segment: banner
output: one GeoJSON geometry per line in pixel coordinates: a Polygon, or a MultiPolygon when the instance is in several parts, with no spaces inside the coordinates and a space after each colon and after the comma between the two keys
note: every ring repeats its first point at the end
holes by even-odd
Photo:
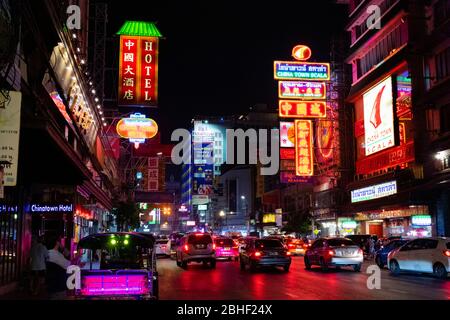
{"type": "Polygon", "coordinates": [[[326,103],[323,101],[299,101],[279,100],[279,116],[282,118],[326,118],[326,103]]]}
{"type": "MultiPolygon", "coordinates": [[[[17,182],[17,176],[19,156],[20,121],[21,117],[21,103],[22,95],[20,92],[6,91],[5,94],[9,95],[9,99],[5,101],[0,101],[0,164],[4,167],[3,172],[3,186],[16,186],[17,182]]],[[[2,100],[4,95],[0,95],[2,100]]]]}

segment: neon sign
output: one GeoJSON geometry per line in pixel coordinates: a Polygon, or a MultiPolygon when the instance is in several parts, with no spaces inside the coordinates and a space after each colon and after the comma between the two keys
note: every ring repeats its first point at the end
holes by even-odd
{"type": "Polygon", "coordinates": [[[296,155],[295,158],[296,176],[313,176],[314,172],[313,153],[313,133],[312,122],[309,120],[295,120],[295,151],[296,155]]]}
{"type": "Polygon", "coordinates": [[[297,101],[279,100],[279,116],[282,118],[326,118],[326,103],[322,101],[297,101]]]}
{"type": "Polygon", "coordinates": [[[296,98],[307,99],[326,99],[326,86],[324,82],[315,82],[293,81],[279,81],[279,98],[298,99],[296,98]]]}
{"type": "Polygon", "coordinates": [[[318,63],[300,62],[278,61],[274,61],[274,76],[276,80],[307,80],[326,81],[330,80],[330,67],[329,63],[318,63]]]}
{"type": "Polygon", "coordinates": [[[392,195],[397,194],[397,183],[398,182],[394,181],[389,182],[372,186],[351,191],[351,202],[354,203],[363,201],[372,200],[392,195]]]}
{"type": "Polygon", "coordinates": [[[153,119],[147,118],[143,115],[139,113],[135,113],[128,118],[123,118],[117,123],[116,130],[119,136],[126,139],[129,139],[130,142],[135,144],[135,148],[137,149],[140,143],[144,143],[146,139],[151,139],[157,135],[158,131],[158,125],[153,119]]]}
{"type": "Polygon", "coordinates": [[[303,45],[298,45],[293,48],[292,55],[296,60],[303,61],[309,60],[312,54],[312,53],[311,49],[307,46],[303,45]]]}

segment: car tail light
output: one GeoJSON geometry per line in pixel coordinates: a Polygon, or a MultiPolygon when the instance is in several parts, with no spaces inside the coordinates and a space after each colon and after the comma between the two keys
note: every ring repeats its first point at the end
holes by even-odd
{"type": "Polygon", "coordinates": [[[288,244],[289,249],[290,248],[294,248],[296,246],[293,244],[288,244]]]}
{"type": "Polygon", "coordinates": [[[291,254],[291,252],[287,251],[286,254],[288,256],[292,255],[291,254]]]}
{"type": "Polygon", "coordinates": [[[450,258],[450,250],[446,250],[445,252],[444,250],[444,254],[445,256],[450,258]]]}
{"type": "Polygon", "coordinates": [[[335,251],[333,250],[329,250],[328,253],[330,256],[334,256],[335,255],[335,251]]]}
{"type": "Polygon", "coordinates": [[[262,254],[260,253],[262,252],[256,251],[254,254],[255,257],[261,257],[262,254]]]}
{"type": "Polygon", "coordinates": [[[363,250],[362,249],[358,249],[358,253],[359,255],[363,255],[363,250]]]}
{"type": "Polygon", "coordinates": [[[213,244],[213,248],[215,251],[216,248],[216,244],[213,244]]]}
{"type": "Polygon", "coordinates": [[[189,249],[188,245],[184,245],[184,249],[186,252],[190,250],[189,249]]]}

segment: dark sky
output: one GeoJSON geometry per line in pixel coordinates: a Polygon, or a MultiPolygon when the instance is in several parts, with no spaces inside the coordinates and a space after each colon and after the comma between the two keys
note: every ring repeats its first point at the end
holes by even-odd
{"type": "Polygon", "coordinates": [[[243,112],[256,103],[265,103],[275,109],[277,98],[277,84],[273,77],[273,60],[291,60],[291,50],[297,44],[308,44],[313,52],[312,61],[329,61],[330,38],[334,32],[342,33],[346,10],[345,6],[333,4],[331,0],[251,1],[247,0],[234,1],[172,1],[164,0],[142,1],[128,0],[109,2],[109,30],[111,34],[117,32],[125,20],[155,21],[164,38],[160,42],[159,71],[159,109],[148,114],[159,119],[166,134],[176,127],[186,127],[194,115],[228,115],[243,112]]]}

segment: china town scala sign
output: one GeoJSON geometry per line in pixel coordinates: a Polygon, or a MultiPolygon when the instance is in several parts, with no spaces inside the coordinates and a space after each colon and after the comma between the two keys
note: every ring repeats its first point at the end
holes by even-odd
{"type": "Polygon", "coordinates": [[[153,119],[147,118],[142,114],[136,113],[127,118],[123,118],[117,123],[116,130],[119,136],[126,139],[129,139],[130,142],[135,144],[136,149],[138,148],[140,143],[144,143],[146,139],[152,139],[157,135],[158,131],[158,125],[153,119]]]}

